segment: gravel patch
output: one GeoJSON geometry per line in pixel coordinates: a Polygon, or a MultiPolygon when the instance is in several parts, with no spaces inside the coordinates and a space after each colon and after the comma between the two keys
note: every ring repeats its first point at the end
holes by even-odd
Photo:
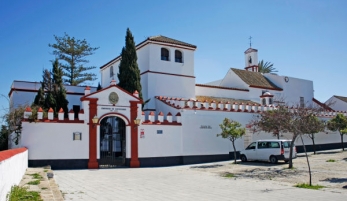
{"type": "MultiPolygon", "coordinates": [[[[277,164],[272,164],[268,162],[249,162],[233,164],[232,161],[201,165],[192,166],[188,169],[192,171],[199,171],[212,173],[222,177],[229,173],[235,175],[234,179],[270,180],[289,183],[291,186],[300,183],[309,183],[309,173],[306,158],[304,154],[299,154],[297,158],[293,160],[294,169],[288,169],[288,164],[281,162],[277,164]]],[[[340,193],[347,193],[347,151],[342,152],[342,150],[336,150],[332,151],[328,151],[320,152],[315,155],[312,153],[308,153],[309,162],[311,167],[312,177],[312,184],[317,184],[325,186],[322,190],[325,191],[330,191],[340,193]],[[333,160],[336,162],[326,162],[333,160]]]]}

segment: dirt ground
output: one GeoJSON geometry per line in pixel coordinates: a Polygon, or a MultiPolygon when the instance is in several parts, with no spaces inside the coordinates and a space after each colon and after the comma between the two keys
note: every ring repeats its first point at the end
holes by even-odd
{"type": "MultiPolygon", "coordinates": [[[[233,164],[233,161],[228,162],[202,165],[198,165],[190,167],[191,170],[208,172],[223,176],[229,173],[235,174],[235,179],[240,179],[244,178],[262,180],[271,180],[289,183],[293,185],[300,183],[309,183],[309,176],[306,158],[304,154],[298,154],[297,158],[293,160],[294,169],[288,169],[288,164],[280,161],[278,164],[272,164],[268,162],[240,162],[239,160],[237,165],[233,164]]],[[[325,186],[324,190],[343,193],[347,193],[347,151],[342,152],[342,150],[334,150],[332,151],[328,151],[320,152],[315,155],[312,153],[308,153],[309,162],[311,166],[312,178],[312,184],[315,185],[317,184],[325,186]]]]}

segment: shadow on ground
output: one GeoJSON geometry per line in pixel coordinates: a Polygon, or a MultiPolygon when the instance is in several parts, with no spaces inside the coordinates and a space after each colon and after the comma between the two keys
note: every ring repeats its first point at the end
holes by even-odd
{"type": "Polygon", "coordinates": [[[342,183],[347,182],[347,178],[328,178],[320,181],[327,181],[333,183],[342,183]]]}
{"type": "Polygon", "coordinates": [[[211,165],[207,165],[193,166],[189,168],[199,168],[204,169],[211,168],[215,168],[223,166],[224,165],[217,164],[213,164],[211,165]]]}
{"type": "Polygon", "coordinates": [[[287,163],[283,162],[278,162],[277,164],[273,164],[269,162],[259,161],[254,161],[250,162],[242,162],[238,164],[240,165],[249,166],[253,166],[268,167],[280,166],[287,163]]]}

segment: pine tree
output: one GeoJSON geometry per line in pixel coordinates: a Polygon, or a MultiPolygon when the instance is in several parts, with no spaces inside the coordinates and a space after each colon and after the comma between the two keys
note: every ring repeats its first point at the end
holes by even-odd
{"type": "Polygon", "coordinates": [[[78,85],[86,81],[94,81],[96,78],[96,74],[86,72],[96,68],[95,66],[84,66],[89,62],[86,57],[94,54],[94,53],[99,47],[95,48],[90,46],[85,39],[81,40],[76,39],[72,37],[65,33],[63,37],[54,36],[56,43],[54,44],[49,44],[49,48],[50,47],[54,48],[53,54],[60,60],[65,61],[61,65],[63,70],[64,82],[74,86],[78,85]]]}
{"type": "Polygon", "coordinates": [[[137,57],[134,39],[131,32],[129,28],[128,27],[126,34],[126,45],[122,49],[121,57],[121,61],[119,67],[119,71],[118,76],[119,82],[118,86],[122,87],[124,89],[132,94],[133,93],[137,90],[139,94],[140,99],[142,99],[142,89],[140,79],[140,71],[138,67],[137,61],[137,57]]]}

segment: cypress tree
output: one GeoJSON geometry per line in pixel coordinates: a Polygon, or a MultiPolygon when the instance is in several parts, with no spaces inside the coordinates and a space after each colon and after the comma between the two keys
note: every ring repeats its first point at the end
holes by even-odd
{"type": "Polygon", "coordinates": [[[98,84],[97,91],[101,90],[102,88],[100,82],[98,84]]]}
{"type": "Polygon", "coordinates": [[[33,105],[35,105],[43,107],[45,102],[45,95],[44,88],[44,84],[45,83],[41,82],[41,86],[38,91],[37,95],[35,97],[33,105]]]}
{"type": "Polygon", "coordinates": [[[55,107],[54,109],[56,117],[61,107],[64,111],[64,116],[67,117],[68,113],[68,102],[66,98],[66,91],[63,85],[63,78],[62,80],[63,73],[62,69],[59,64],[58,59],[56,59],[53,63],[52,75],[53,79],[52,78],[53,92],[53,96],[55,100],[55,107]]]}
{"type": "Polygon", "coordinates": [[[68,102],[66,98],[66,91],[63,85],[63,81],[62,76],[63,76],[63,72],[58,61],[58,59],[56,59],[53,63],[52,61],[53,66],[52,68],[52,72],[51,72],[46,69],[43,72],[43,81],[41,82],[41,86],[35,98],[33,105],[35,105],[41,107],[45,110],[52,108],[54,112],[54,115],[56,118],[61,107],[64,111],[65,117],[67,117],[68,113],[68,102]]]}
{"type": "Polygon", "coordinates": [[[126,42],[125,47],[122,48],[121,57],[121,61],[119,66],[119,70],[118,77],[119,81],[118,86],[119,86],[132,94],[133,93],[137,90],[139,94],[140,99],[142,99],[142,89],[140,79],[140,71],[138,67],[137,61],[137,57],[135,45],[134,38],[129,28],[127,28],[126,36],[125,41],[126,42]]]}

